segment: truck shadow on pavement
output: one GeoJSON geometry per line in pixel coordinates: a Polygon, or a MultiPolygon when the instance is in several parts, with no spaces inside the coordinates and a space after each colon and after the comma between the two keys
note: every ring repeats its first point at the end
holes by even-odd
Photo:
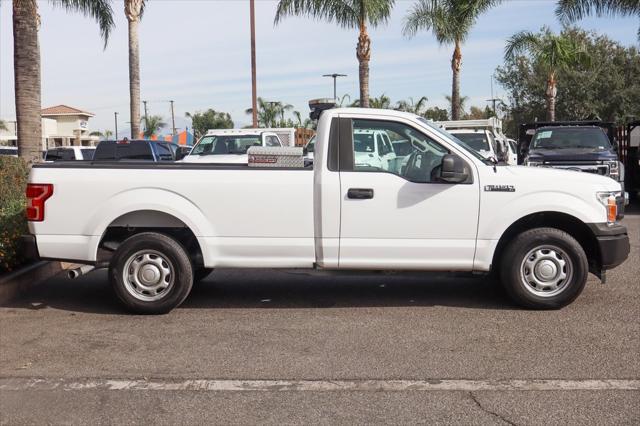
{"type": "MultiPolygon", "coordinates": [[[[518,309],[508,298],[499,284],[487,277],[449,276],[445,274],[417,273],[388,274],[382,273],[356,273],[345,275],[320,275],[304,271],[291,270],[216,270],[204,280],[195,284],[189,297],[178,309],[300,309],[385,307],[442,306],[489,310],[518,309]]],[[[75,312],[102,314],[126,314],[110,287],[106,270],[97,270],[79,278],[72,280],[61,274],[33,289],[21,298],[9,303],[4,307],[24,309],[41,309],[50,308],[75,312]]]]}

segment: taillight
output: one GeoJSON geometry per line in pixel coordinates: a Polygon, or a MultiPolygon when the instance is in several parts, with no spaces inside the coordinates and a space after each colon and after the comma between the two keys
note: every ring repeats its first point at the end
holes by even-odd
{"type": "Polygon", "coordinates": [[[26,212],[27,220],[32,221],[44,221],[44,212],[45,202],[53,193],[53,184],[33,184],[29,183],[26,190],[27,204],[26,212]]]}

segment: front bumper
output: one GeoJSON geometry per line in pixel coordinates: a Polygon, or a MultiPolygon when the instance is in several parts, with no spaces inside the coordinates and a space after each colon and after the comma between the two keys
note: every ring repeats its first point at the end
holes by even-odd
{"type": "Polygon", "coordinates": [[[604,223],[592,223],[588,225],[594,234],[596,238],[601,257],[601,267],[603,270],[615,268],[624,262],[628,257],[630,250],[630,245],[627,230],[625,226],[617,224],[611,226],[604,223]]]}
{"type": "Polygon", "coordinates": [[[20,248],[23,255],[26,259],[31,261],[35,261],[40,259],[36,241],[36,236],[28,234],[26,235],[22,235],[20,239],[20,248]]]}

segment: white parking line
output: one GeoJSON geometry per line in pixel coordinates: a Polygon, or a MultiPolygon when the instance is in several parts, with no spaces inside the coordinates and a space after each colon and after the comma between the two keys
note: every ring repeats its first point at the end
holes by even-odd
{"type": "Polygon", "coordinates": [[[65,391],[82,390],[175,391],[318,391],[322,392],[339,391],[359,391],[363,392],[374,391],[571,391],[582,390],[595,391],[618,390],[640,390],[640,380],[630,379],[541,380],[469,380],[459,379],[427,380],[222,380],[194,379],[190,380],[176,379],[98,379],[94,378],[80,379],[30,378],[0,378],[0,390],[9,391],[42,390],[61,390],[65,391]]]}

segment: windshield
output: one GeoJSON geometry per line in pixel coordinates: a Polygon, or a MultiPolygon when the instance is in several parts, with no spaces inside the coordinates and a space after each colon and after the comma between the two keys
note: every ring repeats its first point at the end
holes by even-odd
{"type": "Polygon", "coordinates": [[[362,153],[371,153],[375,151],[374,136],[370,133],[359,133],[361,134],[356,133],[354,136],[354,151],[362,153]]]}
{"type": "Polygon", "coordinates": [[[537,149],[556,149],[579,148],[587,148],[603,150],[611,149],[611,145],[606,135],[602,129],[598,128],[583,128],[564,128],[542,129],[537,131],[531,143],[531,147],[537,149]]]}
{"type": "Polygon", "coordinates": [[[459,139],[454,135],[445,131],[440,127],[435,125],[427,119],[418,116],[416,117],[419,122],[433,130],[448,140],[451,140],[458,145],[467,151],[479,160],[489,164],[487,158],[470,146],[465,142],[459,139]]]}
{"type": "Polygon", "coordinates": [[[206,136],[201,139],[199,143],[195,146],[190,155],[213,155],[236,154],[245,154],[250,146],[262,146],[260,135],[221,135],[217,136],[206,136]]]}
{"type": "Polygon", "coordinates": [[[478,133],[452,133],[455,137],[464,142],[473,149],[477,151],[490,151],[490,147],[489,142],[487,136],[484,132],[478,133]]]}

